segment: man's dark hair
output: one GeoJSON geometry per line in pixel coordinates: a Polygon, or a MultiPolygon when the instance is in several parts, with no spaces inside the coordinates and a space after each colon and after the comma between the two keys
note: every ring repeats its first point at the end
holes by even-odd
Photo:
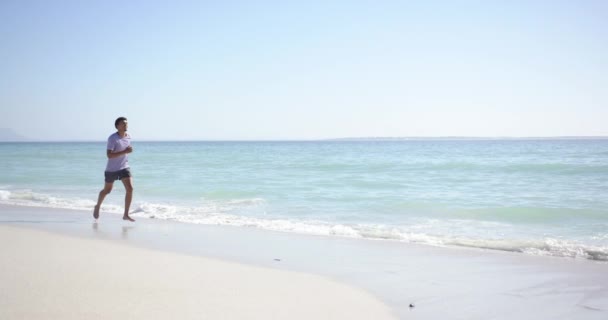
{"type": "Polygon", "coordinates": [[[115,126],[116,128],[121,121],[125,121],[128,119],[125,117],[120,117],[116,119],[115,122],[115,126]]]}

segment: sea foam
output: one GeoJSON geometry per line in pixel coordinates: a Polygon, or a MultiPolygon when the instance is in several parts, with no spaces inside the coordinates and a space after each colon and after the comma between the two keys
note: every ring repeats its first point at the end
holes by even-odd
{"type": "MultiPolygon", "coordinates": [[[[132,215],[136,217],[174,221],[185,223],[256,228],[265,230],[313,235],[353,238],[373,240],[387,240],[446,247],[464,247],[524,253],[525,254],[589,259],[600,261],[608,261],[608,246],[583,244],[572,240],[565,240],[549,237],[521,238],[487,236],[509,228],[508,224],[493,222],[462,220],[419,219],[399,226],[369,223],[337,223],[318,219],[286,218],[267,216],[252,216],[237,214],[253,207],[263,207],[267,201],[261,198],[246,199],[208,200],[196,206],[185,206],[146,202],[135,203],[132,215]]],[[[64,198],[32,192],[31,190],[0,190],[0,203],[13,205],[86,210],[91,210],[96,203],[92,200],[73,198],[64,198]]],[[[122,215],[122,206],[112,204],[103,204],[102,211],[122,215]]],[[[608,233],[595,237],[601,240],[608,240],[608,233]]]]}

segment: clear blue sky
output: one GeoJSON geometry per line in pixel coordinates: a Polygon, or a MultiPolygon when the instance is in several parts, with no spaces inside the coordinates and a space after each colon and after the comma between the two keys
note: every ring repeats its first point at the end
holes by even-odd
{"type": "Polygon", "coordinates": [[[0,9],[0,128],[10,128],[29,138],[51,140],[104,140],[112,131],[115,117],[128,116],[134,139],[151,140],[307,139],[382,136],[529,136],[608,135],[608,1],[295,1],[22,1],[1,0],[0,9]]]}

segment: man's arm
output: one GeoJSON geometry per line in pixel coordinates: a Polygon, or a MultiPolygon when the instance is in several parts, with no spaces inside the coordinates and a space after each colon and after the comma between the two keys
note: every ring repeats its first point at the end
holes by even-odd
{"type": "Polygon", "coordinates": [[[113,153],[112,154],[112,150],[107,150],[107,157],[110,159],[122,156],[132,152],[133,150],[131,146],[129,146],[124,150],[119,152],[113,153]]]}

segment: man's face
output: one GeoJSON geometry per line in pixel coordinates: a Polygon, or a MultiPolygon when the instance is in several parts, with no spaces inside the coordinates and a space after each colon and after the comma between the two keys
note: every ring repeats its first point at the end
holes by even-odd
{"type": "Polygon", "coordinates": [[[117,128],[120,131],[127,131],[128,127],[128,122],[127,120],[123,120],[118,123],[117,128]]]}

